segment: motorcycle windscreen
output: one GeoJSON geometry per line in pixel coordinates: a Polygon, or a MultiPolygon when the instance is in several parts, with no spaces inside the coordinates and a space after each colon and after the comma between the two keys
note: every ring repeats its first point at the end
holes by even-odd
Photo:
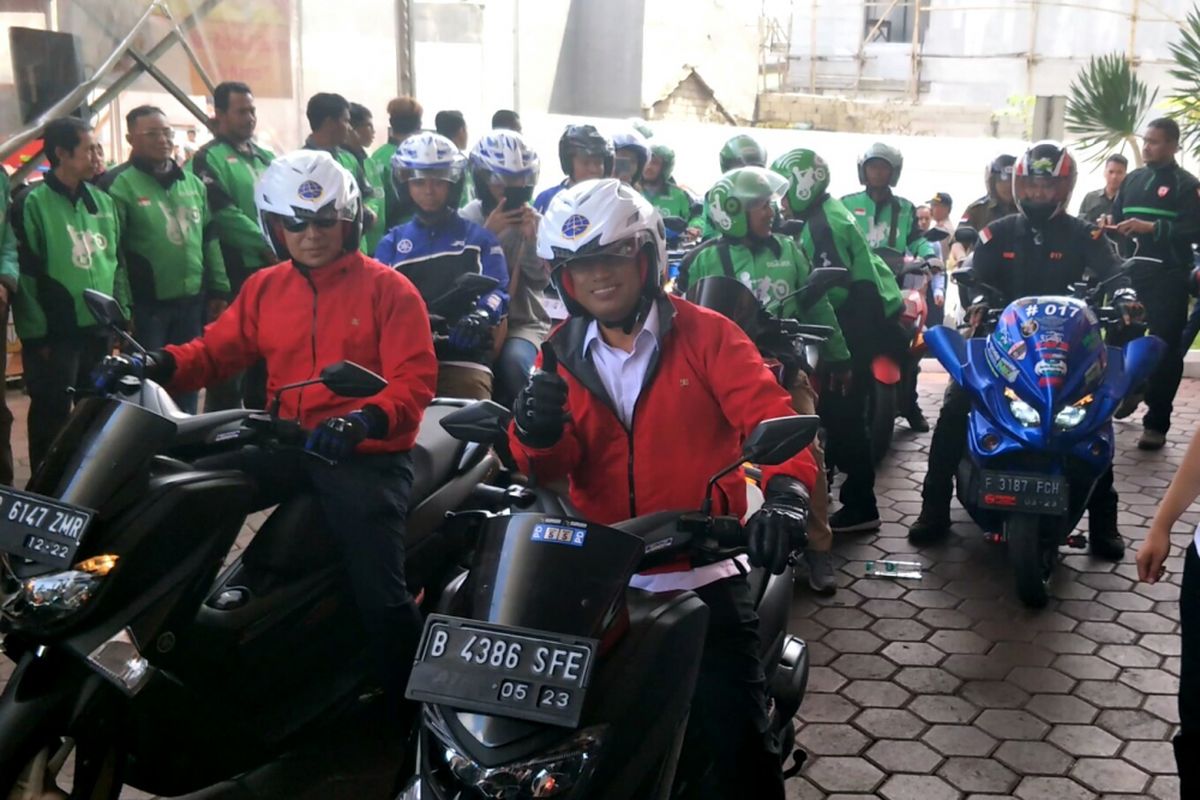
{"type": "Polygon", "coordinates": [[[744,285],[735,279],[723,276],[710,276],[701,279],[688,289],[685,298],[694,304],[717,312],[739,325],[748,336],[753,339],[760,333],[759,317],[761,310],[759,303],[754,294],[744,285]]]}
{"type": "Polygon", "coordinates": [[[148,461],[168,444],[177,426],[166,418],[134,404],[112,399],[89,397],[79,402],[28,486],[29,491],[59,499],[74,505],[103,511],[106,502],[124,485],[143,471],[148,461]]]}
{"type": "Polygon", "coordinates": [[[645,550],[642,538],[598,524],[537,514],[517,514],[490,519],[476,546],[465,593],[469,607],[465,616],[481,621],[599,639],[620,606],[628,583],[645,550]]]}
{"type": "Polygon", "coordinates": [[[430,313],[439,314],[451,320],[469,310],[475,298],[471,296],[456,297],[458,293],[456,283],[462,275],[482,273],[480,250],[476,247],[465,247],[461,252],[442,254],[399,263],[393,266],[414,284],[429,308],[430,313]]]}

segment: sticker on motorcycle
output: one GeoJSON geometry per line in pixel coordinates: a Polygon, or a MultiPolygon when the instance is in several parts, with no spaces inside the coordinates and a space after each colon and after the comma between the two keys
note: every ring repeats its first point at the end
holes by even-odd
{"type": "Polygon", "coordinates": [[[570,526],[540,523],[535,526],[531,535],[531,541],[546,542],[577,547],[584,546],[587,532],[585,528],[581,528],[570,526]]]}
{"type": "Polygon", "coordinates": [[[993,339],[989,339],[985,347],[986,359],[993,372],[1008,383],[1014,383],[1019,375],[1019,368],[1000,352],[993,339]]]}
{"type": "Polygon", "coordinates": [[[1065,351],[1069,351],[1071,345],[1061,331],[1045,331],[1039,336],[1035,347],[1040,351],[1044,350],[1065,351]]]}
{"type": "Polygon", "coordinates": [[[1101,359],[1097,359],[1087,369],[1084,376],[1084,386],[1090,387],[1096,382],[1104,371],[1105,365],[1101,359]]]}
{"type": "Polygon", "coordinates": [[[1036,334],[1039,329],[1039,324],[1037,320],[1032,319],[1028,319],[1020,324],[1020,331],[1022,335],[1027,338],[1036,334]]]}
{"type": "Polygon", "coordinates": [[[1061,359],[1054,358],[1040,361],[1035,366],[1035,374],[1041,377],[1054,377],[1061,378],[1067,376],[1068,368],[1067,362],[1061,359]]]}
{"type": "Polygon", "coordinates": [[[1027,347],[1025,341],[1019,341],[1008,348],[1007,353],[1013,360],[1018,361],[1023,360],[1027,354],[1027,347]]]}

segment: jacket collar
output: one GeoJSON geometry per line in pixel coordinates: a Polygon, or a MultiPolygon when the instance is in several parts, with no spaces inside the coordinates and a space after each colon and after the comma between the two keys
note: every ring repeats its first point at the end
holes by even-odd
{"type": "Polygon", "coordinates": [[[80,181],[74,192],[70,191],[54,172],[50,171],[45,176],[43,181],[47,187],[65,198],[74,205],[82,200],[89,213],[94,214],[98,213],[98,206],[89,189],[86,181],[80,181]]]}
{"type": "MultiPolygon", "coordinates": [[[[554,350],[560,364],[565,368],[589,391],[620,418],[589,354],[585,352],[584,344],[593,320],[584,316],[572,316],[550,334],[547,343],[554,350]]],[[[656,374],[664,347],[670,337],[677,309],[672,300],[664,294],[659,294],[654,303],[658,318],[658,346],[655,350],[643,381],[642,390],[648,387],[656,374]]]]}
{"type": "Polygon", "coordinates": [[[343,255],[334,261],[322,267],[315,269],[310,268],[293,260],[289,261],[293,268],[303,276],[309,283],[318,288],[335,284],[341,280],[346,274],[361,267],[364,262],[364,257],[360,251],[354,250],[343,255]]]}
{"type": "Polygon", "coordinates": [[[265,151],[256,144],[253,139],[247,141],[244,147],[240,146],[227,137],[218,134],[214,136],[215,140],[225,145],[235,153],[252,159],[266,161],[265,151]]]}
{"type": "Polygon", "coordinates": [[[133,167],[155,179],[164,189],[168,189],[175,182],[183,179],[184,175],[183,170],[174,161],[170,161],[170,166],[166,172],[158,172],[155,163],[143,159],[131,157],[130,162],[133,167]]]}

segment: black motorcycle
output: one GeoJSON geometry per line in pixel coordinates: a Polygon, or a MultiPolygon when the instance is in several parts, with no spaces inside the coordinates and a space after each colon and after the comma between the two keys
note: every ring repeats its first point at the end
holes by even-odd
{"type": "MultiPolygon", "coordinates": [[[[251,501],[251,478],[241,472],[197,468],[197,459],[246,446],[302,448],[306,435],[297,422],[246,409],[192,416],[182,413],[160,385],[128,376],[113,394],[82,398],[25,492],[0,486],[0,570],[7,599],[0,609],[4,651],[17,665],[0,698],[0,798],[62,798],[54,784],[68,754],[74,752],[73,798],[116,800],[123,784],[169,797],[199,790],[269,762],[332,717],[366,702],[372,691],[366,641],[337,548],[311,496],[298,496],[278,506],[238,557],[229,559],[251,501]]],[[[441,400],[428,408],[416,443],[406,550],[413,593],[424,587],[427,604],[435,601],[454,558],[434,532],[447,512],[462,505],[499,467],[488,448],[454,440],[438,422],[467,403],[441,400]]],[[[281,392],[319,383],[342,397],[368,397],[387,386],[382,378],[350,362],[325,367],[315,379],[283,388],[281,392]]],[[[89,291],[86,301],[97,318],[117,329],[120,313],[115,300],[89,291]]]]}
{"type": "MultiPolygon", "coordinates": [[[[442,533],[467,555],[466,570],[451,582],[427,622],[408,688],[408,697],[423,703],[418,755],[419,773],[400,795],[401,800],[544,797],[599,798],[669,798],[690,796],[704,781],[703,766],[686,775],[679,762],[707,624],[707,607],[691,592],[653,594],[628,587],[633,574],[689,553],[694,563],[713,563],[744,553],[745,534],[737,518],[710,516],[711,492],[717,480],[746,461],[777,465],[809,445],[819,426],[815,417],[788,417],[762,422],[745,442],[743,457],[709,480],[709,499],[699,511],[664,511],[608,526],[586,521],[564,501],[542,493],[540,513],[474,511],[454,514],[442,533]]],[[[771,703],[771,729],[785,761],[794,750],[793,718],[803,698],[809,669],[805,642],[786,633],[793,589],[790,567],[780,576],[753,569],[749,577],[759,611],[761,647],[771,703]]],[[[509,414],[494,403],[481,402],[442,421],[457,438],[480,444],[502,438],[509,414]]],[[[494,489],[498,508],[503,505],[503,490],[494,489]]]]}

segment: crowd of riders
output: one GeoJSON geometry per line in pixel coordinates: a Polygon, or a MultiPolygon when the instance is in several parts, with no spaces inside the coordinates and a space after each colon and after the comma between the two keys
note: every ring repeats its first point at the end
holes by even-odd
{"type": "MultiPolygon", "coordinates": [[[[162,110],[144,105],[127,114],[131,158],[100,176],[95,132],[77,117],[55,120],[44,131],[47,174],[5,200],[0,256],[0,300],[12,306],[31,403],[28,417],[31,467],[36,471],[71,411],[70,387],[108,387],[129,372],[159,381],[191,413],[206,388],[205,410],[263,406],[281,385],[306,379],[325,362],[347,357],[384,375],[390,388],[360,403],[307,389],[290,412],[312,431],[307,448],[348,466],[335,481],[309,463],[246,462],[241,469],[310,487],[335,530],[354,520],[355,538],[345,544],[365,624],[384,666],[411,662],[421,617],[404,579],[403,529],[413,466],[407,455],[424,408],[434,396],[496,400],[514,411],[510,452],[523,471],[569,482],[572,499],[601,523],[699,501],[711,459],[694,448],[731,446],[760,420],[790,411],[821,416],[823,441],[763,479],[764,502],[748,521],[750,561],[773,568],[801,549],[813,592],[837,592],[831,536],[880,527],[868,409],[876,357],[908,360],[912,333],[902,325],[906,268],[920,265],[933,306],[945,303],[947,269],[969,258],[1012,298],[1063,291],[1076,278],[1111,276],[1120,251],[1154,255],[1162,267],[1131,276],[1112,301],[1131,318],[1143,315],[1172,348],[1149,386],[1141,448],[1162,448],[1181,371],[1192,241],[1200,230],[1197,181],[1174,163],[1180,132],[1169,120],[1154,120],[1146,131],[1147,163],[1085,203],[1095,220],[1068,213],[1079,167],[1064,145],[1045,141],[986,165],[986,195],[968,205],[959,225],[977,234],[936,241],[926,230],[951,225],[952,199],[941,192],[922,205],[900,195],[903,154],[883,141],[866,147],[855,166],[862,191],[839,198],[829,192],[833,167],[812,149],[797,147],[772,158],[751,135],[734,135],[719,151],[721,177],[699,197],[678,182],[675,150],[641,122],[624,123],[610,136],[591,124],[568,124],[557,145],[561,181],[535,196],[544,166],[512,111],[496,112],[491,129],[470,139],[461,113],[443,111],[426,131],[419,102],[398,97],[388,105],[387,143],[370,152],[375,133],[371,111],[336,94],[315,94],[306,106],[310,132],[303,149],[277,158],[256,144],[252,88],[232,81],[215,88],[214,137],[182,169],[172,160],[172,131],[162,110]],[[780,386],[743,330],[681,297],[708,278],[733,279],[775,316],[825,328],[819,359],[780,386]],[[112,356],[113,341],[81,300],[85,288],[115,295],[147,353],[112,356]],[[843,270],[847,279],[810,303],[796,300],[816,268],[843,270]],[[690,251],[668,282],[668,234],[690,251]],[[827,475],[843,474],[834,511],[827,475]],[[553,308],[565,309],[566,322],[555,327],[553,308]]],[[[936,543],[949,529],[950,478],[962,452],[967,404],[952,384],[937,423],[913,543],[936,543]]],[[[752,661],[743,573],[732,563],[686,579],[727,622],[712,638],[729,664],[752,661]]],[[[729,707],[742,707],[740,743],[718,766],[728,781],[761,757],[762,674],[730,667],[715,679],[742,694],[702,712],[719,728],[729,707]]],[[[1124,554],[1110,474],[1091,504],[1091,548],[1100,557],[1119,560],[1124,554]]],[[[913,385],[895,411],[916,432],[929,431],[913,385]]],[[[12,453],[0,459],[0,480],[12,484],[12,453]]],[[[727,509],[745,515],[745,498],[729,497],[727,509]]],[[[770,780],[755,796],[784,796],[770,780]]],[[[3,408],[0,436],[13,419],[3,408]]]]}

